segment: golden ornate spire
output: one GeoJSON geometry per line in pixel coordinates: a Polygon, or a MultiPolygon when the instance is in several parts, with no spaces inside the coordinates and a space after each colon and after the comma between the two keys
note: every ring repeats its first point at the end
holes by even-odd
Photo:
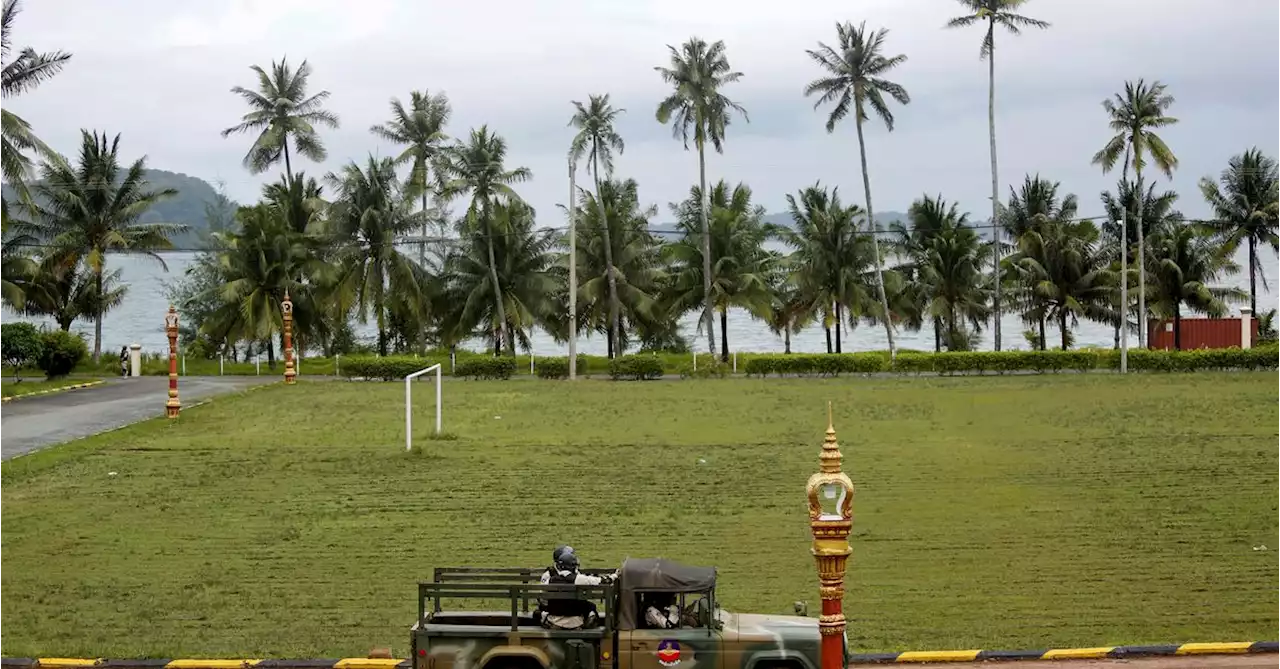
{"type": "Polygon", "coordinates": [[[820,457],[821,471],[825,473],[841,473],[842,458],[833,424],[832,403],[828,401],[828,424],[820,457]]]}

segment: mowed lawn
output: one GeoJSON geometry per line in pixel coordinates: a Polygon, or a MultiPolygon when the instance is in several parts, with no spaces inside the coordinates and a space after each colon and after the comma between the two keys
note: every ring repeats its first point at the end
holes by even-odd
{"type": "Polygon", "coordinates": [[[178,421],[156,420],[3,465],[2,600],[5,656],[138,657],[342,657],[385,645],[403,657],[416,611],[415,584],[441,565],[544,566],[555,544],[570,542],[589,565],[615,565],[625,556],[660,556],[719,567],[721,602],[730,610],[789,614],[796,599],[819,603],[804,498],[805,480],[817,467],[829,399],[856,494],[847,600],[851,644],[859,651],[954,648],[1011,648],[1274,639],[1277,626],[1277,394],[1275,374],[1065,375],[968,378],[725,380],[648,382],[448,381],[445,387],[445,428],[456,440],[427,440],[433,415],[431,383],[416,385],[415,428],[423,453],[404,453],[403,384],[326,382],[268,387],[188,410],[178,421]]]}

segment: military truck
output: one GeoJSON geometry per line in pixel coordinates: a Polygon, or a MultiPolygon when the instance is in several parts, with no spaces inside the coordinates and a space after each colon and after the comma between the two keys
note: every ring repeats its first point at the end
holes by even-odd
{"type": "MultiPolygon", "coordinates": [[[[415,669],[819,669],[820,634],[816,619],[802,616],[773,616],[730,612],[716,606],[716,569],[684,565],[666,559],[627,558],[616,572],[617,580],[596,586],[540,584],[542,569],[436,568],[432,583],[420,583],[418,620],[411,629],[411,646],[415,669]],[[575,630],[547,629],[533,615],[539,600],[578,599],[596,603],[597,625],[575,630]],[[679,628],[650,629],[641,602],[657,594],[675,599],[681,613],[679,628]],[[500,610],[452,610],[444,605],[459,600],[469,609],[480,600],[499,604],[500,610]]],[[[602,575],[614,570],[582,569],[584,573],[602,575]]],[[[843,651],[848,658],[847,634],[843,651]]]]}

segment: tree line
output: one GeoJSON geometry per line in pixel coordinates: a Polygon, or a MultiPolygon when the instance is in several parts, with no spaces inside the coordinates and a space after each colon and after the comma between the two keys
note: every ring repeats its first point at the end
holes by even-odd
{"type": "MultiPolygon", "coordinates": [[[[970,350],[987,326],[1001,349],[1000,314],[1020,313],[1034,348],[1048,348],[1047,326],[1057,327],[1064,350],[1080,318],[1111,325],[1117,336],[1134,329],[1142,346],[1148,317],[1179,321],[1186,312],[1223,315],[1230,301],[1248,299],[1255,312],[1261,247],[1277,248],[1277,161],[1253,147],[1232,158],[1218,179],[1202,178],[1199,189],[1214,213],[1210,221],[1189,220],[1176,209],[1177,194],[1147,180],[1151,168],[1169,178],[1178,158],[1157,132],[1177,122],[1169,113],[1174,101],[1164,83],[1135,80],[1101,105],[1114,136],[1090,159],[1105,172],[1121,167],[1117,187],[1100,195],[1104,220],[1079,219],[1077,197],[1049,178],[1030,174],[1001,201],[997,169],[993,66],[997,29],[1050,28],[1049,24],[1017,13],[1025,0],[960,0],[966,11],[946,25],[984,27],[980,56],[988,65],[993,209],[991,223],[977,224],[941,195],[923,195],[910,206],[906,223],[875,224],[865,125],[874,120],[894,129],[893,105],[910,104],[909,91],[889,78],[908,58],[888,49],[888,31],[845,22],[836,25],[835,41],[807,51],[821,74],[802,90],[826,111],[828,133],[851,116],[859,144],[863,191],[860,204],[819,183],[786,196],[791,225],[769,225],[748,184],[707,179],[706,149],[723,150],[731,122],[750,118],[727,90],[744,75],[731,68],[724,42],[693,38],[669,50],[667,63],[654,69],[671,88],[653,115],[699,157],[699,179],[682,201],[668,204],[676,226],[665,234],[653,228],[656,207],[642,205],[637,182],[615,173],[626,146],[615,125],[623,111],[604,92],[572,103],[568,164],[590,175],[589,188],[574,187],[566,227],[541,227],[517,188],[532,177],[530,169],[508,164],[506,140],[486,125],[450,136],[451,103],[444,92],[412,91],[406,104],[392,97],[388,121],[369,128],[372,134],[404,148],[398,156],[354,161],[318,179],[293,166],[296,159],[326,160],[322,131],[341,123],[325,106],[329,91],[310,93],[310,64],[253,66],[254,85],[232,88],[249,110],[221,134],[252,137],[243,165],[253,174],[284,167],[255,204],[224,213],[213,242],[172,293],[184,315],[184,341],[208,354],[273,351],[281,329],[280,301],[292,297],[299,345],[337,353],[355,347],[352,321],[375,324],[379,354],[455,346],[476,336],[487,340],[495,355],[513,355],[539,327],[562,343],[591,332],[605,337],[610,357],[629,350],[687,350],[678,319],[694,312],[709,349],[728,359],[728,310],[741,308],[782,336],[788,353],[792,334],[806,327],[823,327],[829,352],[842,352],[842,330],[862,324],[883,327],[893,354],[896,330],[932,327],[936,350],[970,350]],[[1231,258],[1245,245],[1251,288],[1246,292],[1217,284],[1240,269],[1231,258]],[[780,242],[787,252],[769,250],[767,241],[780,242]],[[417,235],[417,253],[404,241],[417,235]]],[[[81,317],[95,321],[94,355],[101,353],[101,315],[123,300],[125,288],[108,265],[109,252],[155,253],[170,247],[181,226],[138,222],[141,215],[173,191],[151,187],[144,178],[145,159],[122,165],[118,138],[85,131],[74,161],[42,144],[25,121],[4,109],[4,176],[20,196],[4,206],[3,297],[14,310],[52,317],[64,330],[81,317]]],[[[10,60],[10,29],[19,4],[4,3],[4,95],[22,94],[57,72],[71,55],[23,49],[10,60]]]]}

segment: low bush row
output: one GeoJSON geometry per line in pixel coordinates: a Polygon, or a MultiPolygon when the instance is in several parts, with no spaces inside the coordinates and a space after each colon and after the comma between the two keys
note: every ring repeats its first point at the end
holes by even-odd
{"type": "Polygon", "coordinates": [[[664,363],[657,355],[644,354],[626,355],[615,358],[610,362],[609,371],[610,377],[615,380],[650,380],[660,378],[664,372],[664,363]]]}
{"type": "MultiPolygon", "coordinates": [[[[832,376],[889,372],[903,374],[937,373],[942,375],[1029,372],[1044,373],[1119,368],[1119,352],[1108,349],[1086,349],[1069,351],[901,352],[893,362],[885,352],[837,354],[744,354],[738,357],[738,370],[750,376],[832,376]]],[[[340,370],[344,377],[391,381],[440,362],[444,374],[467,378],[508,379],[518,373],[528,373],[528,357],[509,358],[480,355],[459,355],[452,369],[448,357],[377,356],[355,355],[341,359],[340,370]]],[[[1137,349],[1129,351],[1128,368],[1133,371],[1184,372],[1207,370],[1245,370],[1276,369],[1280,350],[1273,345],[1244,350],[1230,349],[1167,351],[1137,349]]],[[[577,356],[578,376],[606,373],[615,380],[647,380],[678,373],[682,378],[722,378],[731,374],[732,366],[702,353],[694,370],[690,356],[679,358],[649,354],[626,355],[613,360],[582,354],[577,356]]],[[[50,344],[41,362],[52,377],[70,371],[67,362],[85,357],[80,337],[60,333],[41,333],[50,344]]],[[[569,377],[567,357],[536,357],[533,362],[534,375],[544,379],[563,379],[569,377]]],[[[309,360],[303,364],[313,373],[332,373],[332,361],[326,360],[327,372],[309,360]]],[[[164,373],[160,363],[156,363],[156,373],[164,373]]]]}
{"type": "MultiPolygon", "coordinates": [[[[829,355],[781,354],[753,356],[745,362],[744,371],[751,376],[786,375],[813,375],[836,376],[842,373],[865,374],[883,372],[914,374],[929,372],[947,375],[979,373],[1087,371],[1097,369],[1119,369],[1120,353],[1106,348],[1062,351],[945,352],[941,353],[901,353],[893,360],[883,353],[864,353],[829,355]]],[[[1131,350],[1128,354],[1128,369],[1135,371],[1158,371],[1245,370],[1276,369],[1280,350],[1273,346],[1251,349],[1210,349],[1189,351],[1131,350]]]]}
{"type": "Polygon", "coordinates": [[[56,329],[42,330],[27,322],[14,322],[0,325],[0,346],[3,350],[4,363],[12,369],[17,370],[34,365],[50,379],[56,379],[67,376],[88,356],[88,346],[81,335],[56,329]]]}

